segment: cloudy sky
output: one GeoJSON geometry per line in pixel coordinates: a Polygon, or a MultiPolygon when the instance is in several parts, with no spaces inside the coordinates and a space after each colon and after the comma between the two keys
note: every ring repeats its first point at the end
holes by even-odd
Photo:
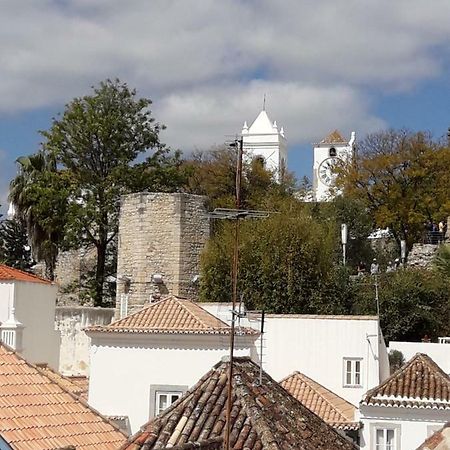
{"type": "Polygon", "coordinates": [[[51,119],[75,96],[89,93],[91,86],[106,78],[118,77],[154,101],[153,110],[156,119],[168,126],[161,139],[169,145],[187,152],[195,148],[207,148],[240,131],[244,120],[251,122],[261,110],[263,95],[267,97],[267,112],[272,119],[284,126],[289,145],[289,168],[299,175],[311,175],[312,153],[310,143],[319,140],[336,127],[347,135],[354,129],[359,137],[368,132],[389,127],[402,127],[431,130],[435,136],[443,135],[450,124],[450,0],[284,0],[127,0],[0,0],[0,203],[4,204],[8,182],[15,172],[14,161],[18,156],[36,151],[40,140],[37,130],[48,128],[51,119]]]}

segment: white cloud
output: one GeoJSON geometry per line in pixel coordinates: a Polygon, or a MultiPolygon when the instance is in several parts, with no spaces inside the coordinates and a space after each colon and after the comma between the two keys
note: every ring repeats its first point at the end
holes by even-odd
{"type": "Polygon", "coordinates": [[[74,97],[87,92],[90,86],[107,77],[119,77],[155,100],[156,117],[168,125],[167,139],[171,144],[183,147],[204,146],[222,140],[224,134],[238,131],[244,118],[252,120],[260,106],[263,93],[269,94],[271,114],[285,124],[290,141],[301,142],[314,139],[330,128],[370,130],[383,124],[372,112],[366,89],[376,92],[409,89],[426,79],[439,75],[450,60],[450,2],[446,0],[427,2],[420,0],[349,0],[345,2],[296,0],[277,2],[270,0],[152,0],[107,0],[22,0],[18,2],[3,2],[0,20],[0,114],[62,104],[74,97]]]}
{"type": "Polygon", "coordinates": [[[334,128],[338,128],[345,132],[356,129],[362,132],[372,131],[386,125],[380,120],[369,113],[367,100],[357,91],[342,85],[320,87],[296,83],[253,81],[246,85],[236,84],[194,89],[187,92],[170,95],[163,99],[154,113],[163,123],[170,124],[163,137],[173,146],[185,149],[200,148],[207,148],[212,144],[220,144],[241,130],[244,119],[250,125],[261,108],[264,94],[267,93],[267,110],[272,120],[277,120],[278,125],[284,127],[290,144],[299,144],[314,141],[323,137],[334,128]]]}

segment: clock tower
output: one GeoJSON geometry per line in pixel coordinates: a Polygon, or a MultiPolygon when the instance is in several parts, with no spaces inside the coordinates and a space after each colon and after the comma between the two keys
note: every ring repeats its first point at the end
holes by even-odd
{"type": "Polygon", "coordinates": [[[335,180],[336,176],[333,167],[341,161],[347,162],[351,160],[354,154],[355,132],[352,132],[348,142],[343,138],[339,131],[335,130],[324,139],[314,146],[313,181],[313,192],[315,201],[319,202],[331,200],[337,193],[335,187],[335,180]]]}

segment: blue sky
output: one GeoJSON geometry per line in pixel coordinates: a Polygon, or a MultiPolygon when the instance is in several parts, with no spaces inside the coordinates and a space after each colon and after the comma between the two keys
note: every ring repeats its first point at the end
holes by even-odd
{"type": "Polygon", "coordinates": [[[91,86],[108,77],[118,77],[155,102],[152,107],[155,118],[168,126],[161,139],[169,145],[187,152],[221,143],[230,135],[239,132],[245,119],[249,123],[258,115],[265,93],[269,117],[284,126],[289,146],[289,168],[299,176],[311,176],[312,144],[337,127],[347,136],[354,130],[361,139],[366,133],[390,127],[429,130],[437,137],[445,134],[450,124],[450,6],[449,0],[414,0],[320,1],[300,0],[270,1],[158,0],[152,1],[89,0],[41,1],[3,2],[0,21],[0,203],[5,204],[8,184],[15,172],[14,161],[18,156],[36,151],[41,140],[37,130],[48,128],[52,119],[74,96],[89,94],[91,86]]]}

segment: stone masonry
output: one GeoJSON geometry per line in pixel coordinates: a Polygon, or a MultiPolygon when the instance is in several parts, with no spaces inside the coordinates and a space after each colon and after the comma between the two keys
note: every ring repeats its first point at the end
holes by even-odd
{"type": "Polygon", "coordinates": [[[179,193],[139,193],[122,196],[119,223],[116,310],[116,318],[133,312],[169,293],[184,297],[193,298],[197,297],[197,284],[195,279],[199,274],[199,264],[200,254],[205,245],[210,233],[210,221],[205,208],[206,197],[179,193]],[[154,274],[161,275],[160,283],[155,282],[154,274]]]}

